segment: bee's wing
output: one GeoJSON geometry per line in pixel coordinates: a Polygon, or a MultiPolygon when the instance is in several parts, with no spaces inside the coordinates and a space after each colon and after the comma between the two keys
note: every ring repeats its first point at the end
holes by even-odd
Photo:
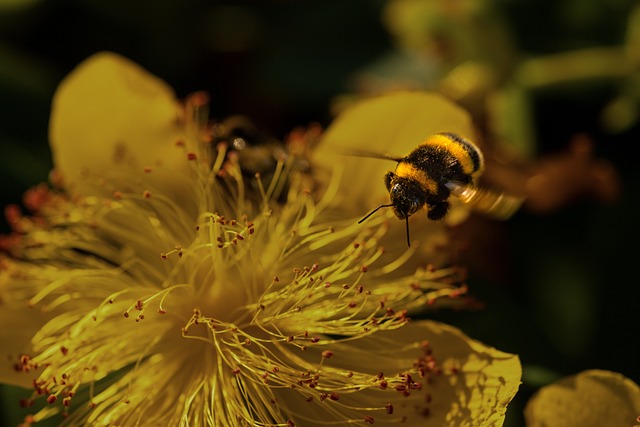
{"type": "Polygon", "coordinates": [[[524,201],[524,197],[494,191],[456,182],[449,182],[446,185],[453,195],[462,202],[469,205],[474,210],[486,214],[494,218],[503,220],[509,218],[517,211],[524,201]]]}

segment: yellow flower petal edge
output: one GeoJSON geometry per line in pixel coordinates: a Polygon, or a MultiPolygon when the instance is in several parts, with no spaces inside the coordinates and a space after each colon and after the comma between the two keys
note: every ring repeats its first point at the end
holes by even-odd
{"type": "MultiPolygon", "coordinates": [[[[363,405],[359,399],[364,399],[370,407],[382,406],[388,402],[393,402],[387,415],[371,410],[371,421],[380,426],[400,425],[411,427],[480,427],[499,426],[503,424],[506,408],[518,389],[521,376],[521,366],[517,356],[499,351],[468,337],[459,329],[442,323],[424,320],[413,322],[391,333],[384,332],[351,344],[336,345],[332,346],[334,367],[347,371],[369,371],[378,375],[373,379],[380,386],[359,394],[342,393],[339,400],[346,406],[358,407],[363,405]],[[398,378],[407,378],[408,387],[397,383],[398,378]],[[410,373],[417,367],[418,373],[427,370],[426,374],[410,373]],[[401,399],[395,399],[392,394],[400,394],[401,399]]],[[[318,406],[308,405],[307,416],[302,425],[313,427],[323,425],[332,420],[318,406]]],[[[353,411],[355,420],[358,411],[353,411]]]]}
{"type": "Polygon", "coordinates": [[[636,422],[640,412],[640,387],[631,380],[618,373],[604,370],[588,370],[573,376],[565,378],[543,388],[532,397],[525,408],[526,427],[600,427],[604,426],[613,427],[630,427],[636,422]]]}
{"type": "Polygon", "coordinates": [[[77,66],[60,84],[53,98],[49,134],[55,167],[67,189],[82,195],[91,195],[96,191],[95,183],[105,171],[134,172],[140,176],[145,168],[160,166],[166,167],[165,174],[157,173],[148,179],[157,181],[157,185],[165,188],[173,185],[171,175],[184,170],[183,162],[175,154],[175,143],[184,138],[183,111],[172,90],[167,84],[127,59],[111,52],[101,52],[90,57],[77,66]]]}
{"type": "Polygon", "coordinates": [[[458,329],[448,325],[433,322],[429,322],[423,326],[429,333],[429,341],[433,347],[441,352],[439,357],[444,370],[453,374],[440,384],[434,384],[434,396],[438,396],[439,402],[435,400],[432,411],[435,419],[431,422],[433,426],[476,426],[485,427],[502,426],[507,406],[518,390],[522,373],[519,358],[515,355],[499,351],[480,342],[469,338],[458,329]],[[448,411],[439,409],[448,405],[448,411]]]}

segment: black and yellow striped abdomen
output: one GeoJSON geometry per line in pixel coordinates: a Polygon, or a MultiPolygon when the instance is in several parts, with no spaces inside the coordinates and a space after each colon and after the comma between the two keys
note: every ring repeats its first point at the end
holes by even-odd
{"type": "Polygon", "coordinates": [[[482,172],[484,164],[481,152],[473,143],[455,134],[449,133],[434,134],[400,160],[395,172],[398,176],[417,180],[428,191],[437,193],[439,185],[449,182],[458,182],[462,184],[472,184],[482,172]]]}
{"type": "Polygon", "coordinates": [[[439,133],[429,137],[421,146],[431,147],[437,151],[446,153],[444,157],[450,157],[449,162],[449,166],[460,165],[462,172],[475,178],[481,174],[484,168],[484,160],[480,149],[470,141],[454,133],[439,133]]]}

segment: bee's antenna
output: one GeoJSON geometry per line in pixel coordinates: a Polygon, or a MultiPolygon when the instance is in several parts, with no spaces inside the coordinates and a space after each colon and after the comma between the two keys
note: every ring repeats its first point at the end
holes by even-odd
{"type": "Polygon", "coordinates": [[[358,224],[362,223],[364,221],[380,209],[384,207],[391,207],[394,205],[392,204],[383,204],[373,210],[360,220],[359,219],[358,224]]]}
{"type": "Polygon", "coordinates": [[[406,223],[406,228],[407,242],[409,248],[410,246],[410,242],[409,227],[408,216],[405,217],[406,223]]]}

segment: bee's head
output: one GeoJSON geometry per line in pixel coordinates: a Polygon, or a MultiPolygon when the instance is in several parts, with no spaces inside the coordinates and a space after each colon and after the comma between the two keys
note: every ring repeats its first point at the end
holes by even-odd
{"type": "Polygon", "coordinates": [[[406,226],[407,243],[410,247],[409,226],[408,218],[413,214],[424,206],[426,202],[424,191],[418,182],[410,179],[399,177],[393,172],[388,172],[385,176],[385,183],[391,199],[391,203],[380,205],[364,217],[357,223],[361,223],[380,209],[387,207],[392,207],[396,216],[400,219],[404,219],[406,226]]]}
{"type": "Polygon", "coordinates": [[[400,219],[406,219],[423,207],[426,203],[424,190],[419,183],[414,180],[397,176],[392,172],[388,172],[385,177],[385,182],[388,190],[395,215],[400,219]]]}

